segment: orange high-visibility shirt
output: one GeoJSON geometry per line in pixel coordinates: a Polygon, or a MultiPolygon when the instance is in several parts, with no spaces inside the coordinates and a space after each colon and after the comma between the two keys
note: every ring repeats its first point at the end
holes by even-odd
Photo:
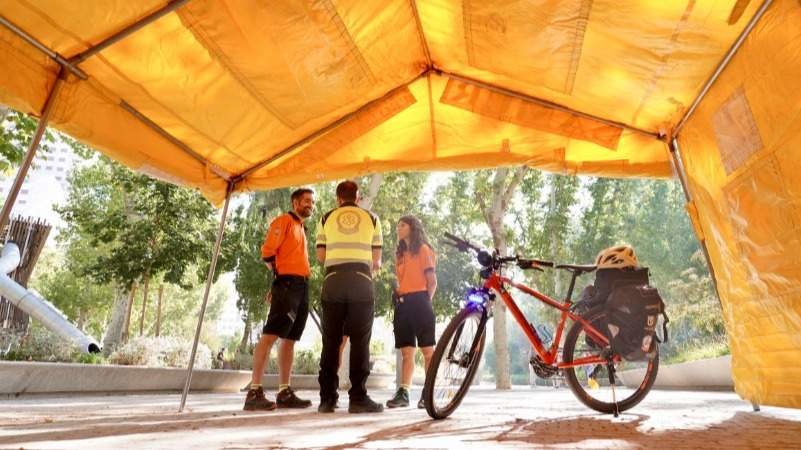
{"type": "Polygon", "coordinates": [[[310,269],[305,228],[301,220],[294,212],[290,211],[279,216],[271,222],[266,234],[264,243],[261,248],[261,253],[263,261],[273,263],[277,275],[294,275],[308,277],[310,273],[310,269]]]}
{"type": "Polygon", "coordinates": [[[422,244],[417,254],[413,254],[407,249],[396,261],[396,274],[398,281],[398,291],[399,295],[403,295],[415,292],[420,292],[427,291],[427,284],[426,273],[435,270],[436,262],[436,257],[432,249],[427,244],[422,244]]]}

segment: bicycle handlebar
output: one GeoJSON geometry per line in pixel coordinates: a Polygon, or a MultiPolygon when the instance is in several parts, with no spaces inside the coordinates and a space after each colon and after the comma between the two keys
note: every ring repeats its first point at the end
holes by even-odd
{"type": "Polygon", "coordinates": [[[451,233],[445,232],[444,235],[448,239],[453,242],[446,242],[446,244],[453,246],[460,250],[460,251],[465,252],[470,249],[480,253],[481,249],[480,248],[465,240],[457,237],[451,233]]]}
{"type": "Polygon", "coordinates": [[[465,252],[472,250],[476,252],[479,263],[483,266],[497,268],[504,263],[516,262],[521,269],[532,269],[542,271],[541,267],[554,267],[554,262],[536,259],[523,259],[516,255],[503,257],[497,254],[497,250],[491,254],[470,242],[445,231],[444,235],[446,239],[452,242],[444,242],[456,248],[460,251],[465,252]]]}

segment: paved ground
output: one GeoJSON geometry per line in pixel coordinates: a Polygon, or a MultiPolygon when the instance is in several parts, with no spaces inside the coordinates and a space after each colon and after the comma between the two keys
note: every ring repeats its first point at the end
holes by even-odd
{"type": "MultiPolygon", "coordinates": [[[[318,448],[341,449],[431,448],[488,449],[559,448],[736,449],[755,448],[778,449],[801,449],[801,410],[763,407],[761,412],[753,412],[750,404],[727,392],[653,391],[643,403],[619,418],[597,414],[578,403],[567,389],[521,388],[503,392],[481,386],[472,390],[459,410],[446,421],[431,421],[422,409],[393,410],[379,415],[351,415],[342,409],[332,415],[321,415],[312,410],[286,412],[248,413],[241,411],[242,394],[191,394],[186,412],[178,414],[179,395],[143,395],[47,398],[33,397],[0,401],[0,448],[89,449],[136,448],[159,449],[208,448],[243,449],[270,448],[318,448]]],[[[374,398],[386,400],[392,392],[376,392],[374,398]]],[[[313,398],[313,393],[306,391],[301,396],[313,398]]]]}

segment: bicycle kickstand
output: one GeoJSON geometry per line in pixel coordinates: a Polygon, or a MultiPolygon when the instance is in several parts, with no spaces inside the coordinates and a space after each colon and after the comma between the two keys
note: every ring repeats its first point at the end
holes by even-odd
{"type": "Polygon", "coordinates": [[[613,364],[610,359],[607,363],[607,368],[609,377],[610,385],[612,391],[613,409],[613,416],[617,419],[619,416],[619,407],[616,399],[615,384],[616,386],[615,379],[615,369],[613,364]]]}

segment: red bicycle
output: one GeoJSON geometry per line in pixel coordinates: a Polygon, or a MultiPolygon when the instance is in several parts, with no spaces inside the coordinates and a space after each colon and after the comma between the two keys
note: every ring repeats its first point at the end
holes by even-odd
{"type": "Polygon", "coordinates": [[[656,378],[659,363],[658,349],[654,358],[643,362],[626,361],[611,350],[608,339],[599,328],[604,321],[605,313],[603,305],[589,308],[581,302],[573,303],[571,299],[576,280],[580,275],[595,271],[595,266],[562,264],[555,267],[570,272],[572,276],[566,297],[561,302],[525,285],[517,283],[501,274],[505,266],[513,264],[522,269],[544,270],[541,267],[554,267],[553,262],[509,256],[500,256],[497,250],[491,253],[446,232],[448,243],[463,252],[475,251],[484,281],[483,286],[469,289],[462,308],[446,327],[435,349],[426,378],[423,395],[427,412],[433,419],[443,419],[453,413],[463,400],[477,372],[485,345],[487,324],[492,315],[492,306],[499,296],[531,343],[534,353],[530,363],[535,373],[543,379],[562,373],[570,389],[582,403],[598,412],[618,414],[635,406],[648,394],[656,378]],[[549,345],[524,315],[507,289],[509,285],[562,312],[549,345]],[[560,343],[568,318],[573,322],[566,334],[559,359],[560,343]]]}

